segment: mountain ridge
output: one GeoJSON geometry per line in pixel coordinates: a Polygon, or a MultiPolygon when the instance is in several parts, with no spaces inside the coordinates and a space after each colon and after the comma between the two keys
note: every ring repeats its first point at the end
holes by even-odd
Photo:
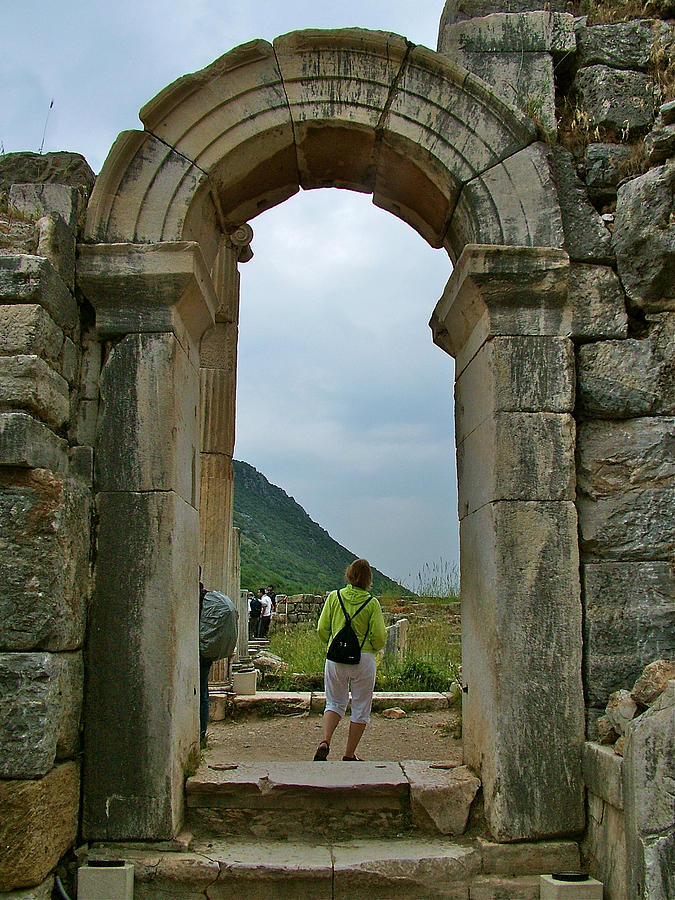
{"type": "MultiPolygon", "coordinates": [[[[312,519],[298,502],[281,488],[273,484],[260,472],[247,462],[233,459],[234,479],[234,526],[240,529],[241,537],[240,567],[242,588],[253,590],[273,583],[278,593],[323,593],[341,586],[344,582],[345,568],[358,556],[334,540],[326,530],[312,519]]],[[[401,590],[401,586],[373,567],[373,592],[378,594],[401,590]]]]}

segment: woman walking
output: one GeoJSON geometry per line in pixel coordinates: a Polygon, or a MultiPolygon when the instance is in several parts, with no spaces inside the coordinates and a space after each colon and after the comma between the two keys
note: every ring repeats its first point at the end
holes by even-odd
{"type": "Polygon", "coordinates": [[[369,721],[376,673],[375,653],[384,647],[386,640],[386,629],[381,608],[377,599],[369,593],[372,582],[372,571],[367,559],[356,559],[346,570],[347,587],[329,593],[322,610],[317,627],[319,636],[330,647],[334,638],[344,627],[349,619],[361,652],[359,661],[352,664],[326,659],[324,675],[326,704],[323,720],[322,739],[314,755],[314,761],[326,761],[333,733],[346,711],[351,687],[351,711],[349,733],[343,761],[361,761],[355,751],[369,721]]]}

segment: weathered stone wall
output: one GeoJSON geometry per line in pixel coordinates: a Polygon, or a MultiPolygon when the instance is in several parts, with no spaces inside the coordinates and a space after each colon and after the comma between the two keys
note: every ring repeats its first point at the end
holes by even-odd
{"type": "Polygon", "coordinates": [[[296,594],[283,599],[277,598],[277,610],[270,624],[270,630],[307,623],[316,623],[320,614],[326,595],[296,594]]]}
{"type": "Polygon", "coordinates": [[[0,892],[38,885],[50,897],[53,867],[76,839],[80,804],[80,737],[84,670],[83,661],[91,548],[93,446],[99,400],[98,385],[101,349],[93,333],[93,316],[74,294],[76,239],[94,176],[82,156],[62,154],[7,154],[0,161],[0,537],[0,892]]]}

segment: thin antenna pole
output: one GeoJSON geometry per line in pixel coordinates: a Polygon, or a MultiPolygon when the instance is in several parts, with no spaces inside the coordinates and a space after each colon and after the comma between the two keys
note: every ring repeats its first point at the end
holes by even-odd
{"type": "Polygon", "coordinates": [[[50,112],[54,105],[54,99],[52,98],[48,109],[45,121],[42,138],[41,144],[39,150],[39,154],[42,155],[45,139],[46,133],[50,112]]]}

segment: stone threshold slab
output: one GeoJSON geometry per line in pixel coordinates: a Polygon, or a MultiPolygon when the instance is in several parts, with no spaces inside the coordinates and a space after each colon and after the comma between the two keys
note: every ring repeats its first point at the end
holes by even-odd
{"type": "Polygon", "coordinates": [[[188,806],[226,807],[232,809],[283,809],[292,808],[319,809],[348,808],[352,810],[377,809],[399,809],[408,799],[409,783],[401,766],[394,762],[366,762],[357,764],[352,762],[296,763],[270,762],[214,765],[202,764],[196,774],[187,780],[186,787],[188,806]]]}

